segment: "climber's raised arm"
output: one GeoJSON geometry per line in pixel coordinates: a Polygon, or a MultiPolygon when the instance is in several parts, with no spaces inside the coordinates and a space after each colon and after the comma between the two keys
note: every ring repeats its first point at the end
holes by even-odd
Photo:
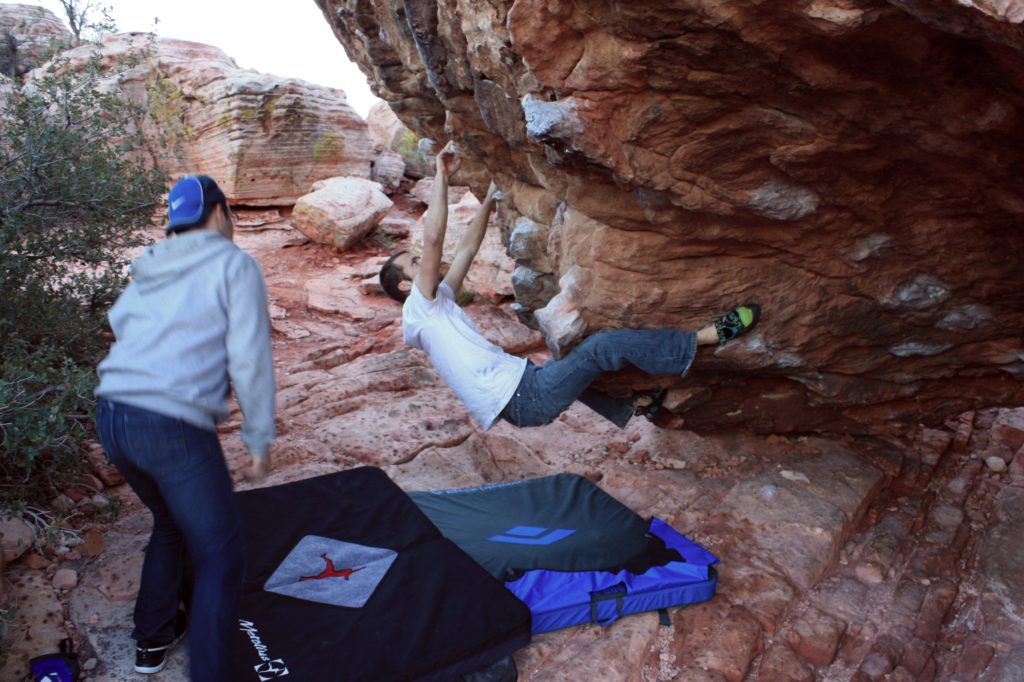
{"type": "Polygon", "coordinates": [[[448,180],[462,162],[455,154],[454,144],[450,143],[436,156],[436,172],[432,198],[428,209],[424,217],[424,233],[423,254],[413,283],[425,297],[432,300],[435,296],[437,287],[440,282],[440,272],[448,215],[448,180]]]}
{"type": "Polygon", "coordinates": [[[495,184],[491,182],[486,195],[471,224],[460,240],[448,272],[443,280],[452,290],[456,295],[460,291],[463,281],[482,243],[486,230],[490,213],[496,201],[500,200],[501,196],[495,184]]]}

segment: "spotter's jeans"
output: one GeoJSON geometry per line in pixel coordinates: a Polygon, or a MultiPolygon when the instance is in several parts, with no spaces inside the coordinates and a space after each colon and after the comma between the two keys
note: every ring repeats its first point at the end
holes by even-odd
{"type": "Polygon", "coordinates": [[[135,627],[133,639],[155,645],[173,639],[175,618],[182,595],[185,550],[191,556],[195,571],[195,585],[189,621],[189,645],[192,682],[230,680],[233,674],[227,667],[237,628],[237,613],[244,568],[244,550],[240,508],[216,433],[196,427],[181,420],[101,398],[97,407],[97,424],[100,438],[111,460],[153,515],[154,525],[145,555],[139,591],[134,612],[135,627]]]}
{"type": "Polygon", "coordinates": [[[621,428],[625,426],[634,411],[633,400],[613,398],[588,387],[603,373],[618,371],[630,364],[649,374],[684,374],[693,362],[696,350],[696,333],[665,329],[627,329],[595,333],[586,339],[561,359],[549,361],[540,366],[529,364],[512,398],[500,416],[516,426],[540,426],[551,422],[578,400],[621,428]]]}

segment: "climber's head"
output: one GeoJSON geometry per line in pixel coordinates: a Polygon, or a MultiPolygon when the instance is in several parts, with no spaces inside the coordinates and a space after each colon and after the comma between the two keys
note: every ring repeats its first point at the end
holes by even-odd
{"type": "Polygon", "coordinates": [[[382,267],[379,274],[380,285],[387,295],[398,302],[404,302],[411,288],[413,280],[418,272],[420,259],[405,250],[394,253],[382,267]]]}

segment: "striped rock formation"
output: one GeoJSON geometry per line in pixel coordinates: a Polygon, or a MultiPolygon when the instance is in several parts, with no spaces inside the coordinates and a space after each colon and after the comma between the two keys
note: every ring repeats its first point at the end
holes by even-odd
{"type": "Polygon", "coordinates": [[[365,123],[348,104],[342,91],[305,82],[242,69],[218,47],[164,38],[151,39],[144,34],[119,34],[105,37],[99,46],[86,46],[64,53],[73,68],[83,64],[97,48],[105,64],[115,66],[133,58],[138,62],[121,73],[112,84],[151,114],[143,125],[157,163],[172,176],[193,172],[204,173],[215,178],[233,203],[255,206],[294,204],[316,181],[337,176],[369,178],[374,153],[365,123]]]}
{"type": "Polygon", "coordinates": [[[0,4],[0,74],[10,77],[19,77],[43,63],[57,47],[74,45],[73,36],[61,20],[51,11],[42,7],[22,4],[6,4],[0,4]]]}

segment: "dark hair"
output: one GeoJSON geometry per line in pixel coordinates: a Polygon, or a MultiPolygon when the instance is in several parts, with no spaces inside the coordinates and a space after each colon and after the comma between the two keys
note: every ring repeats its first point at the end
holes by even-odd
{"type": "Polygon", "coordinates": [[[220,188],[214,179],[206,175],[196,175],[194,176],[199,183],[202,189],[203,203],[203,208],[201,218],[196,222],[192,224],[169,229],[168,232],[172,231],[179,234],[202,227],[206,222],[213,211],[218,206],[223,206],[225,210],[230,210],[226,196],[220,188]]]}
{"type": "Polygon", "coordinates": [[[401,290],[399,286],[402,282],[408,279],[405,274],[403,269],[394,262],[400,256],[407,253],[404,249],[391,255],[381,268],[379,274],[380,286],[389,297],[403,304],[407,297],[407,293],[401,290]]]}

